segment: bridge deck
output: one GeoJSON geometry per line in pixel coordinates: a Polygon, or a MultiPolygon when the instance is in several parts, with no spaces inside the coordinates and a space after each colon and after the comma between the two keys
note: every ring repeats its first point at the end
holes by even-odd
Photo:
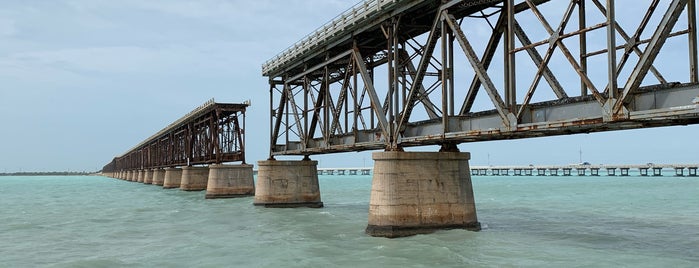
{"type": "MultiPolygon", "coordinates": [[[[275,77],[281,72],[288,72],[293,69],[299,69],[306,65],[312,66],[324,62],[326,53],[336,55],[349,49],[353,46],[353,40],[359,39],[363,41],[359,45],[370,55],[385,49],[385,38],[380,25],[387,19],[400,13],[402,17],[411,20],[414,25],[429,25],[440,8],[450,7],[452,13],[459,17],[469,14],[475,13],[502,2],[502,0],[480,0],[452,1],[447,5],[440,5],[440,1],[408,0],[367,0],[358,3],[289,47],[262,65],[262,72],[264,76],[275,77]]],[[[415,37],[430,31],[429,27],[416,27],[403,30],[402,36],[409,37],[415,37]]],[[[550,1],[548,0],[535,0],[534,3],[539,4],[550,1]]]]}

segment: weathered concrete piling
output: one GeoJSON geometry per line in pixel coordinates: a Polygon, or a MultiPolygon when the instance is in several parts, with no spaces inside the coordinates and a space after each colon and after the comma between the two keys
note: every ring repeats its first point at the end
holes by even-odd
{"type": "Polygon", "coordinates": [[[159,186],[163,186],[164,183],[165,171],[164,169],[153,169],[153,177],[152,184],[155,185],[159,186]]]}
{"type": "Polygon", "coordinates": [[[253,166],[251,165],[241,164],[243,165],[213,165],[209,166],[208,182],[206,188],[206,193],[205,198],[209,199],[218,198],[231,198],[236,197],[251,196],[255,194],[255,190],[253,176],[253,166]]]}
{"type": "Polygon", "coordinates": [[[323,206],[321,199],[317,173],[317,161],[308,160],[292,161],[264,160],[266,161],[258,161],[258,172],[254,202],[254,205],[258,205],[268,207],[307,207],[318,208],[323,206]]]}
{"type": "Polygon", "coordinates": [[[209,171],[209,167],[202,167],[186,166],[182,168],[182,173],[180,185],[180,190],[191,191],[199,191],[206,190],[209,171]]]}
{"type": "Polygon", "coordinates": [[[164,179],[163,188],[168,189],[175,188],[179,188],[180,186],[182,175],[182,169],[180,168],[166,168],[165,171],[164,179]]]}
{"type": "Polygon", "coordinates": [[[399,237],[432,232],[441,229],[459,229],[480,230],[480,225],[477,219],[468,161],[470,157],[470,153],[448,152],[374,152],[373,159],[375,159],[367,229],[366,233],[372,236],[391,237],[399,237]]]}

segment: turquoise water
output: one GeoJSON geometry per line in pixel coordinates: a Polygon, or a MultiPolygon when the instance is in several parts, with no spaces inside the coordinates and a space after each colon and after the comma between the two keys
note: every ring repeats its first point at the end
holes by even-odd
{"type": "Polygon", "coordinates": [[[481,232],[454,230],[397,239],[376,238],[365,235],[371,176],[320,176],[321,193],[325,207],[321,209],[272,209],[252,206],[252,198],[204,200],[204,192],[186,192],[102,177],[0,177],[0,267],[621,267],[699,267],[699,178],[655,177],[473,177],[479,220],[484,228],[481,232]]]}

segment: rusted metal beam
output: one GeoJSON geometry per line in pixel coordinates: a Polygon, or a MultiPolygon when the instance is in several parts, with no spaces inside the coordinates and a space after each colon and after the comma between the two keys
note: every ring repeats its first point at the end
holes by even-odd
{"type": "Polygon", "coordinates": [[[455,18],[451,15],[445,12],[442,15],[449,26],[455,35],[458,42],[462,48],[471,65],[477,74],[486,91],[490,97],[493,104],[500,115],[503,122],[503,127],[510,127],[511,122],[508,116],[508,111],[501,97],[487,73],[486,69],[481,62],[467,39],[465,35],[456,22],[455,18]]]}
{"type": "Polygon", "coordinates": [[[678,19],[682,11],[686,6],[688,0],[673,0],[654,33],[649,44],[633,70],[623,89],[623,91],[618,99],[615,103],[613,109],[613,113],[617,114],[621,111],[624,104],[629,101],[630,93],[639,87],[660,50],[667,39],[668,36],[678,19]]]}
{"type": "Polygon", "coordinates": [[[363,80],[364,84],[366,88],[365,89],[368,94],[370,98],[371,105],[374,111],[380,127],[385,138],[389,136],[389,128],[387,119],[373,84],[373,82],[368,72],[363,58],[358,48],[356,46],[354,49],[353,55],[355,63],[358,68],[363,80]]]}

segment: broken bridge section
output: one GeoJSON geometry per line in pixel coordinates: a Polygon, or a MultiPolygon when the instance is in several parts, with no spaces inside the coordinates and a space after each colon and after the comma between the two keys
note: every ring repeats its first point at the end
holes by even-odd
{"type": "Polygon", "coordinates": [[[245,111],[249,104],[217,103],[212,99],[174,122],[121,155],[116,157],[103,168],[103,172],[109,172],[127,170],[135,170],[198,165],[219,164],[229,162],[245,162],[245,138],[244,134],[245,118],[245,111]]]}
{"type": "Polygon", "coordinates": [[[177,188],[186,191],[199,191],[206,190],[205,198],[228,198],[254,195],[253,166],[245,163],[245,112],[249,104],[217,103],[212,99],[137,145],[122,155],[116,157],[102,169],[102,173],[110,177],[162,186],[166,189],[177,188]],[[223,165],[229,162],[242,162],[236,165],[223,165]]]}

